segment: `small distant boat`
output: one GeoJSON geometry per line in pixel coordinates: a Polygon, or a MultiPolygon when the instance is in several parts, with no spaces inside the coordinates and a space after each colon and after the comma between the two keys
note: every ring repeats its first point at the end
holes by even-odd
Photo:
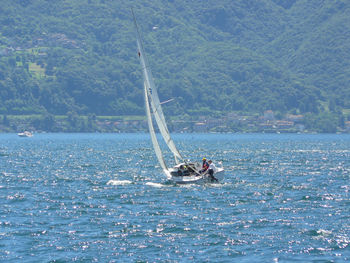
{"type": "Polygon", "coordinates": [[[224,169],[222,166],[217,168],[214,174],[214,178],[209,176],[208,172],[201,172],[202,168],[201,164],[197,162],[191,162],[184,159],[176,147],[174,142],[171,137],[164,116],[161,105],[153,79],[149,65],[146,58],[139,30],[137,25],[135,16],[132,9],[135,27],[137,32],[137,39],[138,55],[142,67],[144,84],[144,95],[146,112],[148,125],[154,150],[160,165],[168,179],[173,182],[179,184],[187,184],[211,182],[215,179],[215,182],[220,182],[224,177],[224,169]],[[170,168],[167,167],[166,163],[155,132],[152,119],[154,119],[159,130],[166,144],[174,156],[176,165],[170,168]],[[183,168],[185,172],[182,172],[183,168]]]}
{"type": "Polygon", "coordinates": [[[25,131],[21,133],[16,134],[20,137],[32,137],[33,135],[34,134],[28,131],[25,131]]]}

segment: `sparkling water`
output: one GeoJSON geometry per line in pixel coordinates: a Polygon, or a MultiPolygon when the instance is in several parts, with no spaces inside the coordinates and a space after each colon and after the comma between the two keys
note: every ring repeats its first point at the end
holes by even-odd
{"type": "MultiPolygon", "coordinates": [[[[30,138],[21,138],[14,134],[0,134],[0,262],[239,262],[345,262],[350,260],[350,201],[349,197],[350,157],[350,135],[220,134],[175,134],[174,140],[183,155],[195,162],[205,157],[224,165],[226,177],[223,183],[200,185],[174,185],[167,182],[157,162],[148,134],[36,134],[30,138]]],[[[174,158],[165,150],[166,159],[171,166],[174,158]]]]}

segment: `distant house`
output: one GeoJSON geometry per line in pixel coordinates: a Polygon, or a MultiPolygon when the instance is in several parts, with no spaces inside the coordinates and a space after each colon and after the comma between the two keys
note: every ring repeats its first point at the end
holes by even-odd
{"type": "Polygon", "coordinates": [[[194,132],[206,132],[207,130],[207,124],[204,122],[197,122],[195,123],[193,128],[194,132]]]}
{"type": "Polygon", "coordinates": [[[117,122],[115,123],[115,127],[116,127],[120,130],[124,131],[128,129],[129,125],[129,122],[125,121],[120,121],[122,122],[117,122]]]}
{"type": "Polygon", "coordinates": [[[48,42],[50,42],[52,46],[53,45],[61,45],[67,48],[79,48],[79,47],[76,41],[74,40],[69,39],[65,34],[60,33],[56,33],[48,36],[48,42]]]}
{"type": "Polygon", "coordinates": [[[304,117],[304,115],[298,115],[288,114],[286,117],[287,120],[290,121],[297,123],[302,121],[304,117]]]}
{"type": "Polygon", "coordinates": [[[290,121],[283,120],[279,120],[275,122],[275,127],[276,125],[277,129],[288,129],[293,128],[294,124],[294,122],[290,121]]]}
{"type": "Polygon", "coordinates": [[[259,128],[260,131],[270,131],[275,129],[276,127],[276,126],[272,124],[274,123],[267,122],[263,122],[265,123],[260,123],[258,128],[259,128]]]}
{"type": "Polygon", "coordinates": [[[191,126],[192,128],[192,124],[194,124],[190,121],[178,120],[175,120],[171,121],[171,127],[173,132],[179,132],[188,131],[191,126]]]}
{"type": "Polygon", "coordinates": [[[216,127],[223,126],[223,124],[224,124],[222,119],[216,118],[218,119],[210,119],[207,121],[207,125],[208,129],[211,129],[216,127]]]}
{"type": "Polygon", "coordinates": [[[233,112],[228,112],[230,113],[227,113],[226,121],[232,124],[232,123],[237,124],[241,121],[242,117],[233,112]]]}

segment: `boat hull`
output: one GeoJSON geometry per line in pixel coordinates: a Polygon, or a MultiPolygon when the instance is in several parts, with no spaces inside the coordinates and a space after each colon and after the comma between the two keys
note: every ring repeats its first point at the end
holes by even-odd
{"type": "Polygon", "coordinates": [[[20,137],[31,137],[34,135],[30,132],[26,131],[24,132],[16,134],[20,137]]]}
{"type": "Polygon", "coordinates": [[[220,183],[223,181],[224,177],[224,170],[223,168],[219,168],[217,172],[213,175],[217,180],[217,181],[210,178],[208,173],[203,174],[199,175],[178,176],[174,176],[170,175],[169,180],[177,184],[195,184],[214,183],[220,183]]]}

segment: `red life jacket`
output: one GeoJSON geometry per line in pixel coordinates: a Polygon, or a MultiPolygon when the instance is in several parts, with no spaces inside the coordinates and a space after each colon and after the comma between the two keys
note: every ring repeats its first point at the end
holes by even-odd
{"type": "Polygon", "coordinates": [[[205,170],[207,170],[209,167],[208,163],[206,162],[204,162],[202,168],[205,170]]]}

